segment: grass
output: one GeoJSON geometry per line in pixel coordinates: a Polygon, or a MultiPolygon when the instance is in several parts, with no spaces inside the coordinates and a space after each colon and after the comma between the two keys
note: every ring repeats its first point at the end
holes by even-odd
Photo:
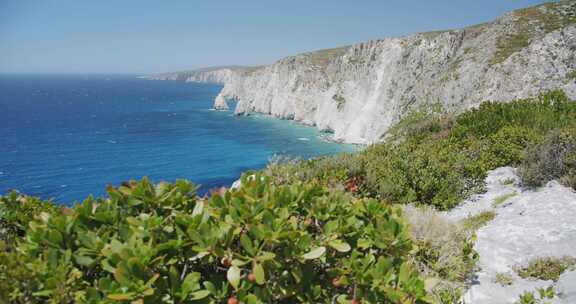
{"type": "Polygon", "coordinates": [[[525,279],[529,279],[548,280],[557,281],[562,273],[569,269],[573,268],[576,264],[576,258],[566,256],[561,258],[553,257],[544,257],[533,259],[525,267],[517,267],[516,270],[519,276],[525,279]]]}
{"type": "Polygon", "coordinates": [[[462,221],[463,226],[467,229],[473,231],[477,230],[482,227],[486,225],[496,217],[496,213],[493,211],[485,211],[481,213],[467,218],[462,221]]]}
{"type": "Polygon", "coordinates": [[[306,55],[313,64],[318,66],[323,67],[327,66],[331,61],[337,57],[341,56],[351,47],[349,46],[327,49],[320,50],[303,54],[306,55]]]}
{"type": "Polygon", "coordinates": [[[494,282],[499,284],[502,286],[508,286],[512,285],[514,281],[512,276],[510,273],[506,273],[500,272],[502,273],[497,273],[494,279],[494,282]]]}
{"type": "Polygon", "coordinates": [[[515,191],[510,193],[504,194],[494,199],[494,201],[492,205],[493,207],[497,207],[501,205],[506,201],[511,198],[517,195],[518,193],[515,191]]]}

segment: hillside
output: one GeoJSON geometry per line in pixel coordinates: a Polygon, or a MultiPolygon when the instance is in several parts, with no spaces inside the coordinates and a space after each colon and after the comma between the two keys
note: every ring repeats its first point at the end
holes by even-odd
{"type": "Polygon", "coordinates": [[[535,98],[498,103],[484,103],[477,108],[457,115],[437,113],[432,108],[410,113],[391,131],[387,141],[358,152],[302,161],[274,162],[260,172],[246,172],[234,187],[215,189],[202,198],[196,194],[197,186],[186,180],[153,184],[146,178],[108,187],[106,198],[88,198],[67,208],[13,191],[0,197],[0,303],[250,303],[349,303],[444,304],[575,303],[576,257],[573,250],[576,239],[576,191],[576,103],[560,91],[552,91],[535,98]]]}
{"type": "Polygon", "coordinates": [[[217,108],[223,108],[226,100],[237,100],[236,114],[263,113],[286,119],[292,119],[332,133],[334,140],[352,143],[367,143],[376,142],[411,109],[423,104],[439,103],[448,111],[460,112],[478,105],[483,101],[498,101],[529,97],[550,89],[563,89],[570,98],[576,98],[576,1],[561,1],[513,11],[490,22],[461,29],[415,34],[403,37],[369,41],[345,47],[306,53],[284,58],[269,66],[249,68],[226,68],[151,76],[150,78],[223,83],[224,87],[217,99],[217,108]]]}

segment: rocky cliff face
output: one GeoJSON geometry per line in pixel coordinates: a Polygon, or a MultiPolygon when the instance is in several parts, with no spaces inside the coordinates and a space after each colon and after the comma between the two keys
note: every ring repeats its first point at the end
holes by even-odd
{"type": "Polygon", "coordinates": [[[333,139],[345,142],[366,144],[380,140],[387,130],[410,110],[423,104],[440,103],[447,111],[461,111],[488,100],[501,101],[532,96],[544,90],[563,89],[571,98],[576,98],[576,1],[562,1],[514,11],[492,22],[463,29],[416,34],[404,37],[370,41],[346,47],[302,54],[285,58],[269,66],[253,68],[225,68],[159,75],[155,79],[169,79],[223,83],[224,88],[216,99],[218,108],[224,108],[225,100],[237,100],[236,114],[263,113],[286,119],[293,119],[333,133],[333,139]]]}

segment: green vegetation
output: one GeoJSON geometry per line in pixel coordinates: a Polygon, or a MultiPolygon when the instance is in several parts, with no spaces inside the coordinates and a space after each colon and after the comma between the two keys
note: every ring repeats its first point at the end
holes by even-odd
{"type": "Polygon", "coordinates": [[[546,288],[538,288],[536,289],[538,293],[538,297],[535,296],[534,292],[526,291],[521,295],[520,294],[519,300],[515,303],[520,304],[544,304],[551,303],[547,301],[552,299],[556,296],[556,292],[553,286],[550,286],[546,288]]]}
{"type": "Polygon", "coordinates": [[[494,282],[499,284],[502,286],[508,286],[512,285],[514,281],[512,275],[508,273],[497,273],[495,277],[494,282]]]}
{"type": "MultiPolygon", "coordinates": [[[[446,114],[438,105],[413,111],[389,132],[384,143],[373,145],[361,152],[303,161],[274,162],[261,172],[244,174],[241,188],[219,192],[203,198],[195,195],[196,186],[187,181],[154,185],[145,180],[128,182],[117,188],[108,188],[108,198],[96,199],[91,197],[71,208],[61,207],[13,192],[0,198],[0,303],[237,303],[458,303],[478,257],[473,248],[474,232],[496,216],[494,212],[487,211],[458,223],[447,222],[437,215],[437,210],[449,210],[470,194],[481,191],[486,172],[501,166],[520,166],[525,183],[535,186],[555,177],[574,187],[575,158],[576,103],[569,100],[563,92],[553,91],[534,98],[501,103],[484,103],[479,108],[457,115],[446,114]]],[[[518,270],[519,276],[557,280],[559,275],[574,263],[574,259],[545,259],[537,260],[518,270]]],[[[503,202],[511,196],[496,198],[495,205],[503,202]]]]}
{"type": "Polygon", "coordinates": [[[527,155],[520,168],[520,173],[525,183],[530,186],[540,186],[552,179],[557,179],[565,185],[576,189],[576,126],[569,126],[561,129],[550,132],[541,144],[532,147],[528,150],[527,155]]]}
{"type": "Polygon", "coordinates": [[[528,46],[534,37],[540,36],[576,23],[576,2],[572,1],[558,1],[523,9],[517,10],[512,13],[514,18],[513,29],[511,33],[498,37],[496,53],[492,59],[492,64],[498,64],[503,62],[513,54],[528,46]]]}
{"type": "Polygon", "coordinates": [[[533,279],[557,281],[562,273],[568,269],[573,268],[576,264],[576,259],[572,257],[564,257],[560,258],[552,257],[544,257],[535,259],[529,262],[527,266],[516,269],[519,276],[526,279],[529,278],[533,279]]]}
{"type": "Polygon", "coordinates": [[[471,216],[463,220],[463,225],[466,229],[473,230],[477,230],[485,225],[496,217],[496,213],[492,211],[485,211],[473,216],[471,216]]]}
{"type": "Polygon", "coordinates": [[[308,57],[312,64],[322,67],[326,67],[332,60],[342,55],[351,47],[347,46],[342,47],[328,49],[325,49],[307,53],[303,54],[308,57]]]}
{"type": "Polygon", "coordinates": [[[342,110],[346,102],[346,100],[342,95],[336,94],[331,98],[336,102],[336,105],[338,110],[342,110]]]}
{"type": "Polygon", "coordinates": [[[570,80],[576,80],[576,70],[572,70],[572,71],[566,74],[566,78],[570,80]]]}
{"type": "Polygon", "coordinates": [[[504,180],[501,180],[501,184],[504,185],[513,185],[515,183],[515,179],[513,178],[508,178],[504,180]]]}
{"type": "Polygon", "coordinates": [[[503,166],[518,166],[526,161],[526,149],[538,146],[548,134],[560,129],[570,130],[576,123],[576,103],[569,100],[562,91],[552,91],[534,98],[512,101],[508,103],[483,103],[480,107],[456,116],[444,113],[436,107],[416,111],[408,115],[389,132],[384,143],[375,144],[356,154],[347,154],[298,162],[272,163],[263,171],[277,184],[291,183],[301,181],[324,186],[343,189],[360,197],[372,197],[391,203],[429,205],[441,210],[450,209],[471,194],[482,190],[484,179],[488,171],[503,166]]]}
{"type": "Polygon", "coordinates": [[[501,205],[506,201],[511,198],[517,195],[517,192],[515,191],[513,192],[507,193],[495,198],[493,203],[493,207],[497,207],[501,205]]]}
{"type": "Polygon", "coordinates": [[[0,302],[7,303],[332,303],[429,303],[424,283],[411,263],[413,246],[399,209],[371,199],[356,199],[345,193],[327,190],[317,186],[298,184],[274,187],[266,177],[256,175],[242,177],[242,189],[215,193],[209,198],[197,198],[194,185],[186,181],[153,185],[146,180],[129,182],[118,188],[109,187],[107,199],[89,198],[71,208],[60,208],[14,193],[0,198],[0,210],[4,227],[0,255],[0,302]]]}

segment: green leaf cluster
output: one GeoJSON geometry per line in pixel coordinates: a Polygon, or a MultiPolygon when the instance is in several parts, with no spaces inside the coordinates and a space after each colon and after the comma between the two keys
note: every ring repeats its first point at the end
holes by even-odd
{"type": "Polygon", "coordinates": [[[245,303],[346,303],[354,300],[363,303],[430,303],[422,280],[408,258],[413,247],[399,209],[371,199],[357,199],[340,192],[309,184],[274,185],[266,176],[246,174],[242,179],[242,188],[202,198],[196,195],[196,186],[187,181],[153,184],[146,179],[126,183],[117,188],[108,187],[108,198],[95,199],[91,197],[71,208],[44,207],[36,200],[14,193],[0,198],[1,219],[18,228],[10,248],[2,247],[0,253],[0,303],[226,303],[231,297],[245,303]],[[34,208],[27,208],[27,203],[15,203],[32,200],[34,208]]]}

